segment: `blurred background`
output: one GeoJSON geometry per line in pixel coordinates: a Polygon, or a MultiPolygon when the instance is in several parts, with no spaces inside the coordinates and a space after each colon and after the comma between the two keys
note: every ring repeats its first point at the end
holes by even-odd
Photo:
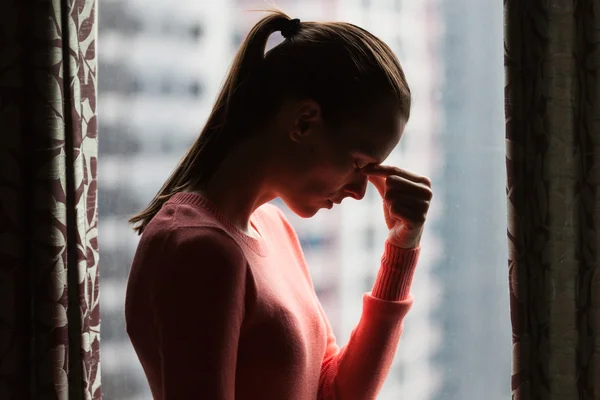
{"type": "MultiPolygon", "coordinates": [[[[510,399],[511,337],[508,302],[504,145],[502,2],[469,0],[280,0],[276,2],[232,0],[211,1],[105,0],[99,3],[98,77],[99,87],[99,225],[102,331],[102,384],[105,399],[132,400],[152,399],[143,372],[126,334],[123,310],[126,282],[138,239],[127,224],[127,219],[150,201],[203,126],[238,46],[262,13],[249,11],[277,7],[300,20],[342,20],[362,26],[388,43],[401,61],[413,93],[414,107],[403,140],[387,162],[432,178],[435,196],[422,245],[423,249],[412,292],[416,301],[407,318],[394,365],[378,399],[445,400],[510,399]]],[[[345,344],[361,313],[362,294],[370,290],[376,276],[386,234],[379,195],[372,186],[361,202],[348,199],[332,210],[322,210],[311,220],[301,220],[276,200],[298,231],[319,297],[341,344],[345,344]]],[[[283,39],[275,33],[271,45],[283,39]]]]}

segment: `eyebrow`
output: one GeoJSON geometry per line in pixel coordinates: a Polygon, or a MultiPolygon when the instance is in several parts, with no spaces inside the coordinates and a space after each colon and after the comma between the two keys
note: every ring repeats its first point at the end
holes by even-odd
{"type": "Polygon", "coordinates": [[[380,159],[371,153],[366,153],[361,151],[359,154],[368,159],[372,161],[369,163],[379,164],[382,162],[378,160],[380,159]]]}

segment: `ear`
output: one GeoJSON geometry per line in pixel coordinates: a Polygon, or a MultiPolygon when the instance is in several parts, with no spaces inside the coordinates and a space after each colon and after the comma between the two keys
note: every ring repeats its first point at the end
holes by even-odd
{"type": "Polygon", "coordinates": [[[320,126],[322,121],[321,107],[315,100],[301,100],[297,105],[294,112],[293,126],[290,132],[290,137],[294,142],[299,142],[314,133],[318,126],[320,126]]]}

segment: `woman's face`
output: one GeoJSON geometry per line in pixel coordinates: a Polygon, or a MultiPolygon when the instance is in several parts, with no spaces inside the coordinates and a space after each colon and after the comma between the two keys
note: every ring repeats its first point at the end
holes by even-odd
{"type": "Polygon", "coordinates": [[[330,208],[347,197],[362,199],[366,191],[367,179],[360,169],[370,164],[381,164],[398,144],[403,133],[406,121],[394,103],[390,102],[382,102],[381,106],[372,108],[374,110],[359,118],[350,118],[336,127],[330,126],[323,121],[320,115],[320,110],[305,112],[306,118],[299,117],[297,124],[298,134],[294,141],[290,154],[286,154],[288,164],[292,164],[278,191],[281,198],[291,210],[301,217],[307,218],[313,216],[322,208],[330,208]]]}

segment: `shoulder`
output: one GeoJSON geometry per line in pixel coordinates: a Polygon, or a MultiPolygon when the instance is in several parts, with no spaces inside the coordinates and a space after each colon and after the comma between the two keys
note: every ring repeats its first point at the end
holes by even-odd
{"type": "Polygon", "coordinates": [[[181,298],[185,294],[220,302],[241,296],[245,291],[249,273],[247,260],[242,250],[235,240],[225,232],[217,228],[199,227],[177,227],[169,232],[165,239],[161,250],[151,262],[157,264],[157,274],[153,284],[154,288],[152,295],[157,304],[161,304],[165,298],[181,298]]]}
{"type": "Polygon", "coordinates": [[[205,263],[216,262],[230,264],[239,266],[245,264],[245,256],[243,251],[234,238],[228,233],[222,229],[215,227],[199,227],[181,226],[179,227],[174,227],[168,234],[165,245],[165,253],[171,254],[174,259],[184,262],[200,262],[205,263]]]}
{"type": "MultiPolygon", "coordinates": [[[[246,257],[241,247],[229,233],[217,227],[195,226],[189,226],[174,224],[164,224],[146,232],[139,245],[137,255],[140,263],[154,265],[158,274],[158,278],[168,281],[176,276],[180,278],[184,276],[193,279],[229,279],[235,276],[245,277],[247,264],[246,257]]],[[[162,284],[157,282],[158,287],[162,284]]]]}
{"type": "Polygon", "coordinates": [[[168,232],[162,249],[151,262],[157,264],[157,273],[153,277],[152,289],[149,294],[151,303],[157,316],[164,321],[178,320],[186,315],[194,315],[211,320],[218,318],[217,314],[229,316],[233,314],[241,315],[245,313],[243,306],[246,296],[249,279],[248,264],[243,252],[235,240],[225,232],[217,228],[197,227],[178,227],[168,232]]]}
{"type": "Polygon", "coordinates": [[[185,207],[181,205],[166,204],[152,220],[146,228],[140,239],[140,247],[144,247],[147,253],[159,253],[159,257],[166,257],[183,261],[192,256],[197,259],[225,258],[233,262],[240,263],[244,258],[244,253],[237,242],[228,230],[206,211],[196,207],[185,207]]]}

